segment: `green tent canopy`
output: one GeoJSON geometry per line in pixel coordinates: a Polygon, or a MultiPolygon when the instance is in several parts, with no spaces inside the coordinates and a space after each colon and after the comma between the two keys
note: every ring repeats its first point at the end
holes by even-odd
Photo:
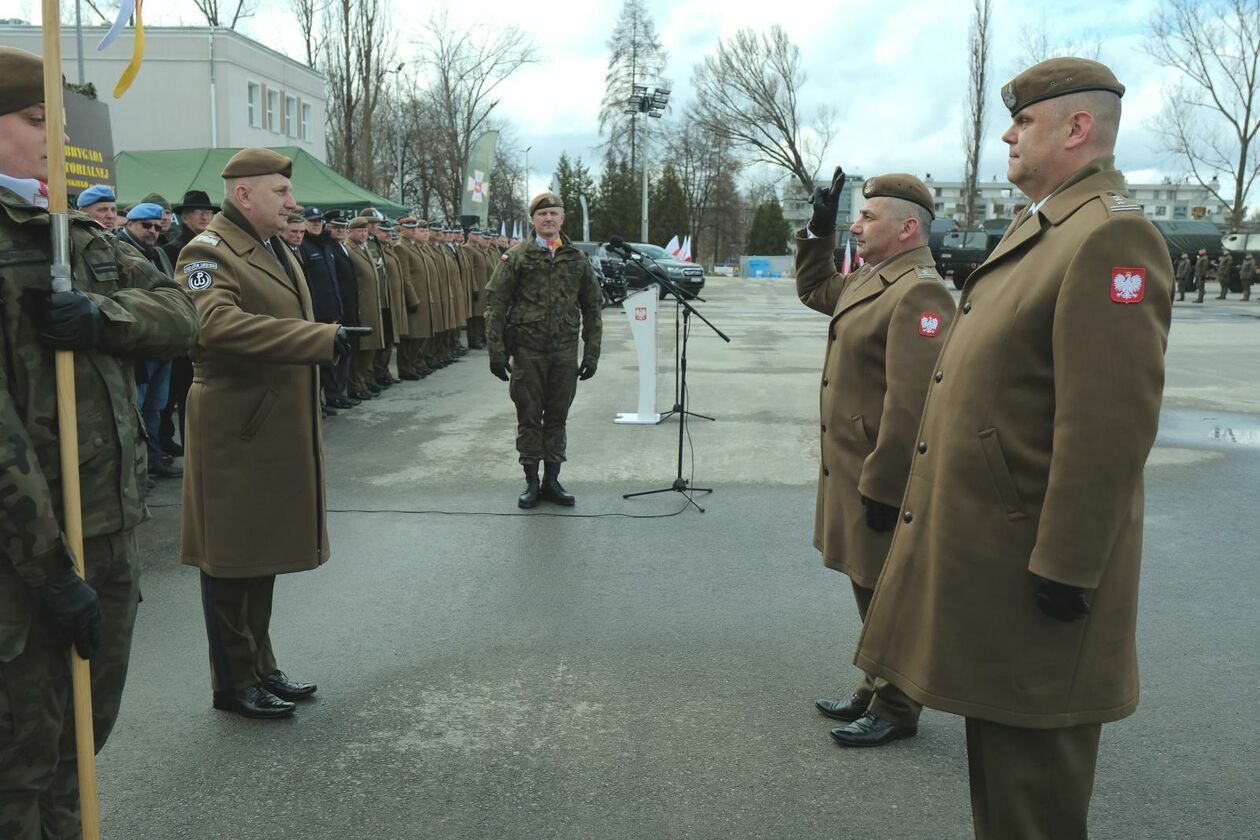
{"type": "MultiPolygon", "coordinates": [[[[188,190],[204,190],[216,204],[223,201],[223,183],[220,173],[228,161],[240,149],[232,148],[163,150],[118,153],[116,157],[117,184],[116,193],[120,204],[133,205],[150,193],[157,192],[175,206],[188,190]]],[[[271,147],[294,161],[292,179],[295,198],[301,205],[330,209],[355,210],[373,207],[390,216],[403,215],[407,209],[350,181],[299,147],[271,147]]]]}

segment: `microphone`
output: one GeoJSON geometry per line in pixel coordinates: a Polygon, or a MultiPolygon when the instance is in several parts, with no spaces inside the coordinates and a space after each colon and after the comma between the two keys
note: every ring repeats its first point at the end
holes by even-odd
{"type": "Polygon", "coordinates": [[[623,237],[614,233],[609,239],[607,243],[608,247],[613,250],[618,251],[624,254],[629,254],[632,250],[627,245],[623,237]]]}

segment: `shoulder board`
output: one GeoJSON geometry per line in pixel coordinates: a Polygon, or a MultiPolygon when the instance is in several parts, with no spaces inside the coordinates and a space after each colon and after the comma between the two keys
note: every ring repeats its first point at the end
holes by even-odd
{"type": "Polygon", "coordinates": [[[1123,193],[1109,191],[1099,195],[1110,213],[1119,212],[1136,211],[1141,212],[1143,208],[1129,196],[1123,193]]]}
{"type": "Polygon", "coordinates": [[[218,236],[207,232],[205,232],[194,237],[191,241],[194,242],[201,242],[213,246],[220,244],[221,240],[218,236]]]}
{"type": "Polygon", "coordinates": [[[935,280],[940,279],[934,266],[918,266],[916,269],[916,275],[919,279],[930,280],[935,280]]]}

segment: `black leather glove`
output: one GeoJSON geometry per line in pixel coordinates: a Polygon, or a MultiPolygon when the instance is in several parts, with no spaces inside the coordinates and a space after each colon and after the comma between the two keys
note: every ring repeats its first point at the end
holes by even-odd
{"type": "Polygon", "coordinates": [[[816,236],[825,236],[835,233],[839,202],[846,179],[845,174],[841,166],[837,166],[834,171],[832,181],[829,187],[816,187],[811,200],[813,211],[809,226],[809,230],[816,236]]]}
{"type": "Polygon", "coordinates": [[[876,532],[885,533],[895,529],[899,511],[897,507],[888,505],[863,496],[861,501],[865,507],[865,516],[867,527],[876,532]]]}
{"type": "Polygon", "coordinates": [[[374,328],[365,326],[361,327],[339,325],[334,335],[334,346],[336,354],[340,356],[353,351],[357,349],[349,337],[369,335],[374,332],[374,328]]]}
{"type": "Polygon", "coordinates": [[[95,302],[85,293],[77,289],[63,292],[53,292],[46,288],[32,288],[27,292],[28,311],[44,343],[55,350],[74,351],[84,351],[94,349],[99,339],[104,317],[95,302]]]}
{"type": "Polygon", "coordinates": [[[73,643],[80,657],[85,660],[91,660],[99,648],[101,618],[97,593],[73,571],[39,588],[39,597],[42,607],[56,630],[63,638],[63,644],[73,643]]]}
{"type": "Polygon", "coordinates": [[[597,368],[597,364],[595,361],[584,359],[581,364],[578,371],[578,378],[583,381],[588,380],[595,375],[597,368]]]}
{"type": "Polygon", "coordinates": [[[505,382],[509,381],[511,373],[511,368],[508,361],[505,357],[504,359],[492,359],[490,362],[490,369],[493,375],[505,382]]]}
{"type": "Polygon", "coordinates": [[[1036,604],[1043,613],[1052,618],[1064,622],[1072,622],[1083,618],[1091,613],[1087,590],[1036,576],[1036,604]]]}

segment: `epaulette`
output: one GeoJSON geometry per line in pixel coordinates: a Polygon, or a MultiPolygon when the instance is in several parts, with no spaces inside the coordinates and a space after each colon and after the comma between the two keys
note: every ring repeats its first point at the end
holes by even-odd
{"type": "Polygon", "coordinates": [[[916,267],[916,275],[919,279],[928,280],[939,280],[940,278],[936,270],[934,265],[921,265],[916,267]]]}
{"type": "Polygon", "coordinates": [[[209,232],[204,232],[192,238],[190,242],[197,242],[206,244],[212,246],[218,246],[221,241],[221,237],[209,232]]]}
{"type": "Polygon", "coordinates": [[[1141,205],[1134,201],[1131,197],[1124,193],[1110,191],[1100,193],[1100,196],[1109,213],[1136,211],[1141,212],[1143,209],[1141,205]]]}

